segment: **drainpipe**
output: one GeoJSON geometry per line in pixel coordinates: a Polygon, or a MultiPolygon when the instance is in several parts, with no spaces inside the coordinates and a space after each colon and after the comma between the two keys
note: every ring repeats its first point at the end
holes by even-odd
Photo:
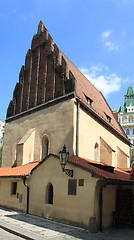
{"type": "Polygon", "coordinates": [[[102,231],[102,218],[103,204],[103,188],[104,187],[100,186],[99,197],[99,209],[100,217],[100,221],[99,230],[102,231]]]}
{"type": "Polygon", "coordinates": [[[77,113],[76,118],[76,156],[80,155],[79,154],[79,114],[80,104],[77,100],[77,111],[76,115],[77,113]]]}
{"type": "Polygon", "coordinates": [[[29,187],[26,183],[26,181],[27,177],[25,176],[21,179],[23,179],[23,183],[27,189],[27,210],[26,212],[28,215],[29,211],[29,187]]]}

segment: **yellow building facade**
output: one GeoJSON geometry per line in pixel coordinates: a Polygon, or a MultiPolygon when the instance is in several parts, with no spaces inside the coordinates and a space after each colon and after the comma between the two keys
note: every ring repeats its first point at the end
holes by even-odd
{"type": "Polygon", "coordinates": [[[116,181],[113,181],[114,176],[114,172],[111,174],[108,170],[100,170],[98,175],[96,166],[91,162],[80,158],[74,162],[75,156],[70,157],[69,161],[66,167],[71,170],[73,170],[73,178],[68,177],[61,169],[58,156],[50,154],[42,161],[38,161],[14,168],[6,168],[0,169],[0,206],[6,207],[26,212],[28,206],[28,213],[53,220],[82,227],[89,230],[93,228],[91,219],[95,219],[93,223],[96,225],[97,229],[100,229],[100,217],[102,222],[102,228],[107,228],[113,226],[113,214],[116,210],[116,199],[117,189],[131,189],[134,193],[133,181],[131,181],[127,173],[122,171],[123,173],[123,178],[119,171],[116,177],[116,181]],[[100,216],[100,188],[103,194],[102,211],[102,216],[100,216]],[[26,177],[26,183],[29,189],[29,199],[27,203],[27,188],[24,184],[24,180],[26,177]],[[105,171],[109,174],[108,178],[102,179],[105,171]],[[70,184],[74,184],[74,188],[73,190],[70,184]]]}

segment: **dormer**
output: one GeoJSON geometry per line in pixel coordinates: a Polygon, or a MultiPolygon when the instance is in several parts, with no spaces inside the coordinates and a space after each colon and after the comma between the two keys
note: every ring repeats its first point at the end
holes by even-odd
{"type": "Polygon", "coordinates": [[[17,144],[16,152],[17,160],[16,158],[17,162],[17,166],[20,166],[28,163],[34,161],[34,151],[35,135],[35,129],[33,128],[26,132],[26,133],[22,138],[17,144]]]}
{"type": "Polygon", "coordinates": [[[105,115],[109,123],[111,123],[111,117],[107,114],[104,112],[105,115]]]}
{"type": "Polygon", "coordinates": [[[84,95],[87,101],[88,105],[91,105],[89,106],[93,107],[93,100],[84,93],[84,95]]]}

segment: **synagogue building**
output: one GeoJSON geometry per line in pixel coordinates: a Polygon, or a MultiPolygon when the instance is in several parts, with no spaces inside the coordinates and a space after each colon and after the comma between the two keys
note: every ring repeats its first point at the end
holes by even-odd
{"type": "Polygon", "coordinates": [[[28,51],[25,58],[25,65],[21,67],[19,78],[13,93],[13,97],[10,102],[7,111],[2,158],[2,167],[0,170],[0,206],[15,209],[46,218],[82,227],[94,231],[95,227],[101,230],[108,227],[117,225],[132,226],[133,222],[134,204],[134,176],[133,169],[130,168],[130,141],[115,117],[104,97],[64,54],[60,50],[53,40],[42,22],[40,22],[37,33],[33,36],[31,47],[28,51]]]}

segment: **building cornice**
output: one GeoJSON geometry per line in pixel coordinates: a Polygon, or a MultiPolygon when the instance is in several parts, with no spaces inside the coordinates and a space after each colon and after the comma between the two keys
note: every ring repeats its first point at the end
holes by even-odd
{"type": "Polygon", "coordinates": [[[31,114],[35,112],[37,112],[44,109],[52,106],[57,104],[58,103],[69,100],[69,99],[74,98],[74,94],[75,96],[74,92],[67,94],[63,96],[56,98],[47,102],[34,107],[29,109],[25,111],[10,117],[6,118],[6,123],[11,122],[18,119],[26,116],[31,114]]]}

